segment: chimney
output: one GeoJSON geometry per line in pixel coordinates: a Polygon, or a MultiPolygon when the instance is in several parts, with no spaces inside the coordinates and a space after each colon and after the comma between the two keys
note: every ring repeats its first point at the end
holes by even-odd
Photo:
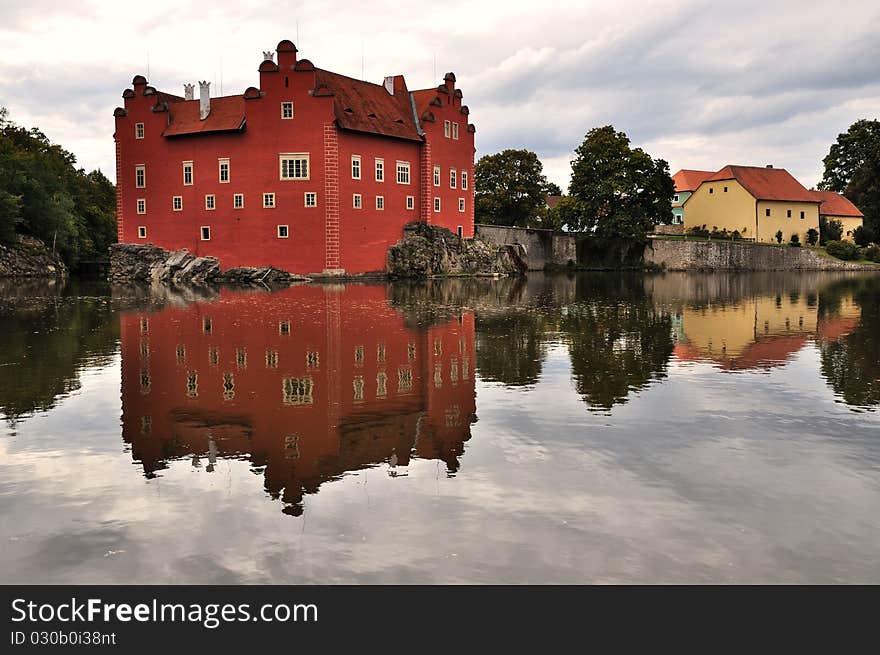
{"type": "Polygon", "coordinates": [[[274,51],[269,50],[271,51],[263,51],[263,61],[270,61],[274,63],[274,51]]]}
{"type": "Polygon", "coordinates": [[[766,167],[768,169],[772,169],[775,167],[771,164],[767,164],[766,167]]]}
{"type": "Polygon", "coordinates": [[[210,82],[204,81],[199,81],[200,91],[200,120],[205,120],[208,116],[210,112],[210,82]]]}
{"type": "Polygon", "coordinates": [[[384,79],[384,86],[386,90],[390,95],[394,96],[394,76],[386,76],[384,79]]]}
{"type": "Polygon", "coordinates": [[[190,83],[184,83],[184,90],[185,94],[184,96],[185,100],[194,100],[194,85],[190,83]]]}

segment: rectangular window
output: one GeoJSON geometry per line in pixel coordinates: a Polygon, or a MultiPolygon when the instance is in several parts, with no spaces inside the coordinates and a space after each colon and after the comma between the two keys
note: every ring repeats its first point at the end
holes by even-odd
{"type": "Polygon", "coordinates": [[[440,185],[440,166],[434,166],[433,177],[433,182],[434,186],[439,187],[440,185]]]}
{"type": "Polygon", "coordinates": [[[145,180],[145,165],[138,165],[135,167],[136,179],[136,188],[145,188],[146,185],[145,180]]]}
{"type": "Polygon", "coordinates": [[[238,193],[233,196],[234,209],[240,209],[244,208],[244,194],[238,193]]]}
{"type": "Polygon", "coordinates": [[[406,199],[406,209],[409,210],[413,210],[414,208],[414,196],[407,196],[406,199]]]}
{"type": "Polygon", "coordinates": [[[218,159],[219,169],[219,183],[228,183],[230,180],[230,167],[228,158],[222,158],[218,159]]]}
{"type": "Polygon", "coordinates": [[[279,155],[280,180],[305,180],[309,179],[309,153],[284,153],[279,155]]]}
{"type": "Polygon", "coordinates": [[[277,237],[280,239],[284,239],[288,238],[289,234],[289,230],[288,225],[277,225],[277,237]]]}
{"type": "Polygon", "coordinates": [[[351,160],[351,175],[352,179],[361,179],[361,155],[352,155],[351,160]]]}
{"type": "Polygon", "coordinates": [[[805,218],[805,213],[806,212],[802,211],[800,213],[800,218],[803,219],[805,218]]]}
{"type": "Polygon", "coordinates": [[[208,226],[201,226],[200,230],[201,232],[201,240],[207,241],[211,239],[211,228],[208,226]]]}
{"type": "Polygon", "coordinates": [[[137,214],[146,214],[146,199],[137,199],[136,204],[137,210],[137,214]]]}
{"type": "Polygon", "coordinates": [[[188,161],[183,163],[183,185],[193,185],[193,161],[188,161]]]}
{"type": "Polygon", "coordinates": [[[673,196],[673,202],[679,202],[679,195],[677,194],[673,196]]]}
{"type": "Polygon", "coordinates": [[[457,234],[459,238],[463,238],[463,226],[458,226],[457,229],[457,234]]]}
{"type": "Polygon", "coordinates": [[[712,194],[714,194],[714,188],[712,187],[709,188],[709,193],[712,194]]]}
{"type": "Polygon", "coordinates": [[[769,217],[771,215],[771,211],[770,208],[766,208],[765,211],[765,216],[769,217]]]}
{"type": "Polygon", "coordinates": [[[461,174],[461,189],[463,190],[467,190],[468,186],[468,175],[467,171],[462,171],[461,174]]]}
{"type": "Polygon", "coordinates": [[[441,200],[439,197],[435,197],[434,200],[434,212],[440,212],[441,210],[441,200]]]}
{"type": "Polygon", "coordinates": [[[292,119],[294,115],[293,112],[293,102],[281,102],[281,119],[292,119]]]}
{"type": "Polygon", "coordinates": [[[459,212],[464,213],[465,211],[465,199],[463,198],[459,198],[458,201],[458,208],[459,212]]]}
{"type": "Polygon", "coordinates": [[[136,139],[143,139],[145,131],[144,130],[144,123],[136,123],[135,128],[135,135],[136,139]]]}
{"type": "Polygon", "coordinates": [[[275,193],[263,193],[263,208],[275,208],[275,193]]]}
{"type": "Polygon", "coordinates": [[[173,211],[182,211],[183,207],[183,201],[182,196],[174,196],[172,203],[173,211]]]}
{"type": "Polygon", "coordinates": [[[445,119],[444,124],[444,137],[449,139],[450,135],[450,121],[445,119]]]}
{"type": "Polygon", "coordinates": [[[791,218],[792,214],[792,210],[790,209],[788,209],[787,212],[787,217],[790,218],[791,218]]]}
{"type": "Polygon", "coordinates": [[[362,207],[362,198],[361,194],[353,194],[353,208],[356,209],[361,209],[362,207]]]}
{"type": "Polygon", "coordinates": [[[376,199],[376,209],[379,210],[384,210],[384,196],[378,196],[377,194],[376,199]]]}
{"type": "Polygon", "coordinates": [[[456,169],[452,168],[454,169],[450,169],[450,177],[449,175],[450,183],[450,188],[454,189],[456,187],[457,173],[456,169]]]}
{"type": "Polygon", "coordinates": [[[384,182],[384,159],[376,158],[375,161],[375,180],[378,182],[384,182]]]}
{"type": "Polygon", "coordinates": [[[453,122],[452,127],[452,137],[455,141],[459,139],[459,125],[457,122],[453,122]]]}
{"type": "Polygon", "coordinates": [[[205,194],[205,210],[215,210],[215,196],[212,194],[205,194]]]}
{"type": "Polygon", "coordinates": [[[139,226],[138,229],[138,237],[144,239],[142,238],[146,238],[147,234],[146,226],[139,226]]]}
{"type": "Polygon", "coordinates": [[[316,192],[306,192],[304,196],[304,207],[317,207],[317,196],[316,192]]]}
{"type": "Polygon", "coordinates": [[[726,186],[723,187],[723,192],[727,193],[728,191],[728,187],[726,186]]]}
{"type": "Polygon", "coordinates": [[[411,179],[410,174],[410,163],[403,161],[396,161],[397,184],[410,184],[411,179]]]}

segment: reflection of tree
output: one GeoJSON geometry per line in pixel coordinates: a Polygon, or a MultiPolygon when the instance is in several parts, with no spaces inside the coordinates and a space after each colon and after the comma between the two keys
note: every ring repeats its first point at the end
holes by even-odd
{"type": "Polygon", "coordinates": [[[614,404],[625,402],[629,392],[644,387],[650,380],[663,378],[673,349],[671,315],[655,308],[645,294],[642,279],[626,276],[585,277],[583,287],[578,290],[578,297],[588,298],[568,307],[562,319],[562,329],[569,335],[572,370],[577,390],[592,408],[609,410],[614,404]]]}
{"type": "Polygon", "coordinates": [[[16,282],[16,288],[0,288],[0,322],[3,326],[0,336],[0,411],[13,423],[19,416],[50,409],[58,397],[68,394],[79,387],[78,371],[87,359],[92,363],[106,362],[115,350],[118,337],[118,322],[113,320],[108,297],[89,295],[75,296],[89,292],[81,288],[56,291],[42,283],[28,290],[16,282]]]}
{"type": "Polygon", "coordinates": [[[540,375],[545,354],[545,350],[542,344],[545,327],[537,314],[523,310],[476,316],[477,370],[484,380],[501,382],[514,387],[536,383],[540,375]]]}
{"type": "Polygon", "coordinates": [[[845,281],[828,287],[820,292],[820,315],[824,318],[833,317],[840,307],[842,298],[850,294],[861,309],[861,320],[853,331],[837,340],[821,343],[821,367],[823,375],[834,390],[849,405],[866,407],[880,404],[880,315],[880,280],[876,276],[845,281]]]}

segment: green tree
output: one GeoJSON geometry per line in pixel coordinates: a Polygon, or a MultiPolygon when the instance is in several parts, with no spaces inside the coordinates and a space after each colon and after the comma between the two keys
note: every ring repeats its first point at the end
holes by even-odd
{"type": "Polygon", "coordinates": [[[856,244],[862,247],[865,247],[875,241],[875,236],[869,227],[863,225],[857,227],[853,232],[853,239],[856,244]]]}
{"type": "Polygon", "coordinates": [[[858,207],[865,215],[864,224],[876,234],[880,232],[880,121],[862,119],[853,123],[845,133],[840,134],[823,161],[825,168],[820,188],[842,193],[858,207]]]}
{"type": "Polygon", "coordinates": [[[552,209],[547,212],[546,225],[550,228],[556,230],[577,230],[581,224],[583,211],[578,201],[570,196],[563,196],[552,209]]]}
{"type": "Polygon", "coordinates": [[[531,227],[540,226],[546,214],[546,199],[548,183],[542,171],[542,165],[535,152],[509,149],[502,152],[482,157],[475,166],[475,219],[477,223],[531,227]]]}
{"type": "Polygon", "coordinates": [[[806,239],[807,243],[811,246],[815,246],[819,239],[819,232],[814,228],[810,228],[806,234],[806,239]]]}
{"type": "Polygon", "coordinates": [[[834,219],[829,221],[824,217],[820,217],[820,245],[824,245],[831,241],[838,241],[842,238],[843,228],[841,221],[834,219]]]}
{"type": "Polygon", "coordinates": [[[577,200],[582,211],[577,229],[594,232],[597,236],[629,238],[643,240],[656,223],[669,224],[672,219],[671,203],[674,189],[667,162],[661,159],[654,159],[640,148],[631,148],[629,138],[609,125],[591,130],[576,151],[576,157],[572,164],[570,195],[577,200]]]}
{"type": "Polygon", "coordinates": [[[545,191],[547,195],[555,196],[559,196],[563,195],[562,189],[556,184],[552,182],[548,182],[545,191]]]}

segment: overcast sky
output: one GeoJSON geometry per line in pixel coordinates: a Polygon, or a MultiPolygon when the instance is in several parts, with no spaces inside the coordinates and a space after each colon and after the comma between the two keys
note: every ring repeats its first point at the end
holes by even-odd
{"type": "Polygon", "coordinates": [[[411,89],[437,85],[446,71],[454,71],[476,127],[477,156],[509,148],[536,150],[550,179],[567,188],[572,152],[590,128],[611,123],[654,156],[668,160],[672,171],[685,167],[715,170],[728,163],[784,166],[809,187],[821,178],[822,160],[834,138],[858,118],[878,118],[880,103],[880,1],[843,0],[838,2],[739,0],[735,3],[626,0],[594,2],[403,2],[396,0],[275,2],[249,1],[197,3],[157,0],[142,3],[69,0],[0,0],[0,104],[8,107],[15,123],[37,127],[77,156],[81,166],[114,175],[113,112],[135,73],[147,74],[155,87],[181,95],[183,82],[211,79],[213,92],[230,95],[257,83],[261,54],[286,37],[296,42],[301,55],[322,68],[378,82],[387,74],[404,73],[411,89]]]}

